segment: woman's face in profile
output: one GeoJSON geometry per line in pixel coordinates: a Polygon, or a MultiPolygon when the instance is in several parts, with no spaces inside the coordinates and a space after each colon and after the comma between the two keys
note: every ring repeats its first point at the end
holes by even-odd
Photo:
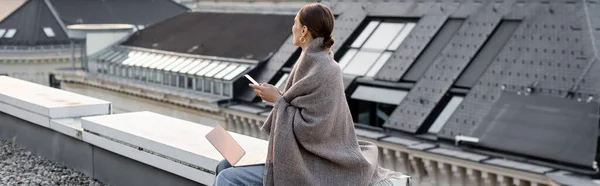
{"type": "Polygon", "coordinates": [[[303,35],[302,36],[303,31],[303,27],[300,23],[298,14],[297,14],[294,19],[294,24],[292,27],[293,39],[293,43],[295,46],[299,46],[301,45],[301,41],[300,39],[303,35]]]}

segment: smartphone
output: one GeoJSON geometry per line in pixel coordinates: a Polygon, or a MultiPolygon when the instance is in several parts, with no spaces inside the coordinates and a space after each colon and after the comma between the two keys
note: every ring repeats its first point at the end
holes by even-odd
{"type": "Polygon", "coordinates": [[[244,76],[255,85],[260,86],[260,84],[255,81],[250,75],[246,74],[244,76]]]}

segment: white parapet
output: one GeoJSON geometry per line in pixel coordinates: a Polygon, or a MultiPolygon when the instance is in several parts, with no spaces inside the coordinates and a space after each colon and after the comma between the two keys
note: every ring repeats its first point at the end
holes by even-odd
{"type": "Polygon", "coordinates": [[[111,103],[109,102],[49,87],[5,76],[0,76],[0,105],[0,111],[4,112],[42,126],[49,127],[50,119],[71,118],[75,118],[79,117],[110,114],[111,103]]]}
{"type": "MultiPolygon", "coordinates": [[[[211,131],[212,127],[165,116],[150,112],[133,112],[121,114],[89,117],[82,118],[83,140],[94,145],[127,157],[206,185],[211,185],[214,179],[214,173],[216,166],[223,158],[204,136],[211,131]]],[[[235,133],[231,133],[234,139],[247,151],[266,148],[269,142],[235,133]]]]}

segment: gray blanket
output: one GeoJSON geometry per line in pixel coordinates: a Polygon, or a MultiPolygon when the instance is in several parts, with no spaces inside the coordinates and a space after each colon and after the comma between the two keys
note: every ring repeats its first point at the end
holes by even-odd
{"type": "Polygon", "coordinates": [[[269,141],[267,162],[265,166],[264,185],[288,186],[293,185],[327,186],[332,185],[389,185],[389,181],[383,179],[390,176],[398,177],[402,174],[391,172],[378,166],[378,150],[374,144],[357,140],[351,115],[345,96],[341,70],[338,64],[334,61],[332,52],[328,49],[322,48],[322,38],[318,38],[312,41],[300,57],[290,73],[283,96],[275,102],[274,107],[261,129],[265,133],[269,134],[269,141]]]}

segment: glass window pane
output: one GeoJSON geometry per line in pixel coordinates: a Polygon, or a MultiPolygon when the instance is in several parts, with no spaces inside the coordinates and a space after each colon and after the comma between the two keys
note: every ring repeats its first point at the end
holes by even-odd
{"type": "Polygon", "coordinates": [[[358,123],[370,125],[370,111],[373,103],[368,102],[364,101],[356,101],[354,104],[353,108],[355,108],[355,113],[357,114],[353,116],[354,121],[358,123]]]}
{"type": "Polygon", "coordinates": [[[210,80],[206,80],[205,78],[204,82],[204,86],[203,89],[204,87],[204,92],[209,93],[211,93],[212,87],[211,81],[210,80]]]}
{"type": "Polygon", "coordinates": [[[193,59],[189,58],[186,59],[178,65],[176,66],[172,69],[170,70],[173,72],[178,72],[185,67],[191,65],[193,61],[193,59]]]}
{"type": "Polygon", "coordinates": [[[162,77],[163,75],[161,71],[158,71],[154,70],[154,71],[156,75],[156,83],[159,84],[160,84],[162,79],[164,78],[162,77]]]}
{"type": "Polygon", "coordinates": [[[235,64],[233,64],[229,66],[214,76],[214,78],[216,78],[220,79],[234,70],[239,66],[235,64]]]}
{"type": "Polygon", "coordinates": [[[162,78],[163,76],[162,83],[164,85],[168,85],[170,81],[169,80],[169,75],[162,71],[159,71],[160,74],[161,72],[162,78]]]}
{"type": "Polygon", "coordinates": [[[133,65],[137,67],[142,67],[147,68],[152,61],[153,57],[153,54],[145,53],[139,57],[140,59],[134,64],[133,65]]]}
{"type": "Polygon", "coordinates": [[[464,98],[460,96],[453,96],[449,103],[445,107],[429,129],[428,132],[431,133],[436,133],[436,134],[442,129],[444,125],[450,118],[454,112],[459,106],[463,100],[464,98]]]}
{"type": "Polygon", "coordinates": [[[197,73],[198,72],[203,69],[210,64],[211,64],[209,60],[203,60],[201,63],[187,72],[188,74],[193,75],[197,73]]]}
{"type": "Polygon", "coordinates": [[[128,65],[134,60],[138,58],[135,58],[139,55],[137,51],[132,51],[127,53],[127,58],[121,62],[124,65],[128,65]]]}
{"type": "Polygon", "coordinates": [[[108,56],[103,60],[105,61],[111,61],[118,57],[122,54],[120,51],[119,51],[115,52],[115,53],[108,56]]]}
{"type": "Polygon", "coordinates": [[[217,95],[220,95],[221,93],[221,83],[219,82],[213,82],[213,91],[214,89],[213,93],[217,95]]]}
{"type": "Polygon", "coordinates": [[[339,63],[341,69],[344,69],[347,65],[350,60],[355,56],[358,51],[357,49],[349,49],[340,60],[339,63]]]}
{"type": "Polygon", "coordinates": [[[202,91],[203,89],[203,79],[199,78],[197,78],[196,81],[196,90],[198,91],[202,91]]]}
{"type": "Polygon", "coordinates": [[[385,64],[391,56],[392,54],[392,52],[384,52],[379,58],[373,66],[368,72],[366,76],[370,77],[374,77],[385,64]]]}
{"type": "Polygon", "coordinates": [[[185,88],[186,83],[185,85],[185,83],[186,77],[185,77],[181,75],[179,75],[178,82],[177,81],[179,88],[185,88]]]}
{"type": "Polygon", "coordinates": [[[156,68],[158,70],[162,70],[176,60],[177,60],[177,57],[168,56],[164,58],[156,68]]]}
{"type": "Polygon", "coordinates": [[[223,78],[225,80],[231,80],[237,77],[247,70],[249,67],[245,65],[242,65],[240,66],[223,78]]]}
{"type": "Polygon", "coordinates": [[[201,64],[201,60],[192,60],[189,65],[186,66],[178,71],[180,73],[188,73],[188,71],[192,70],[194,68],[200,64],[201,64]]]}
{"type": "Polygon", "coordinates": [[[55,34],[52,28],[48,27],[44,27],[43,30],[46,36],[49,37],[55,37],[55,34]]]}
{"type": "Polygon", "coordinates": [[[170,85],[173,86],[177,87],[175,86],[177,86],[177,82],[178,76],[174,74],[170,74],[169,72],[170,81],[170,85]]]}
{"type": "Polygon", "coordinates": [[[196,74],[196,75],[203,76],[211,70],[215,68],[215,67],[219,65],[219,63],[217,62],[211,62],[208,66],[204,68],[197,73],[196,74]]]}
{"type": "Polygon", "coordinates": [[[223,86],[223,95],[226,96],[231,96],[232,88],[231,84],[229,83],[224,83],[223,86]]]}
{"type": "Polygon", "coordinates": [[[148,68],[155,69],[159,66],[158,65],[162,64],[163,61],[167,59],[167,56],[161,55],[160,56],[156,56],[152,63],[148,66],[148,68]]]}
{"type": "Polygon", "coordinates": [[[4,38],[13,38],[17,31],[16,29],[8,29],[8,30],[4,36],[4,38]]]}
{"type": "Polygon", "coordinates": [[[193,80],[195,79],[188,77],[186,82],[187,88],[188,89],[193,90],[193,86],[194,82],[193,80]]]}
{"type": "Polygon", "coordinates": [[[361,33],[355,40],[351,46],[351,47],[355,48],[359,48],[371,34],[375,28],[379,25],[380,21],[371,21],[365,28],[361,33]]]}
{"type": "Polygon", "coordinates": [[[362,46],[362,48],[366,48],[380,50],[386,50],[389,45],[393,39],[394,38],[395,38],[402,29],[404,24],[396,23],[381,23],[375,31],[369,38],[366,43],[362,46]]]}
{"type": "Polygon", "coordinates": [[[365,86],[359,85],[355,91],[351,94],[350,98],[356,100],[360,100],[372,102],[383,103],[393,105],[399,105],[407,94],[407,92],[403,90],[399,90],[384,88],[365,86]]]}
{"type": "Polygon", "coordinates": [[[6,32],[6,29],[0,29],[0,37],[1,39],[6,32]]]}
{"type": "Polygon", "coordinates": [[[146,68],[148,68],[155,60],[157,55],[155,54],[148,54],[150,55],[146,55],[143,60],[146,62],[139,64],[139,66],[146,68]]]}
{"type": "Polygon", "coordinates": [[[285,73],[278,81],[275,85],[279,90],[283,92],[285,88],[289,74],[287,73],[285,73]]]}
{"type": "Polygon", "coordinates": [[[144,54],[139,55],[135,61],[129,64],[137,67],[141,67],[144,64],[148,62],[148,56],[151,54],[147,53],[142,53],[144,54]]]}
{"type": "Polygon", "coordinates": [[[228,63],[223,63],[219,65],[218,66],[211,70],[206,74],[204,75],[207,77],[212,77],[221,71],[229,65],[228,63]]]}
{"type": "Polygon", "coordinates": [[[398,48],[404,40],[409,34],[416,25],[415,23],[406,23],[403,29],[402,30],[390,45],[388,48],[388,50],[392,50],[394,51],[398,49],[398,48]]]}
{"type": "Polygon", "coordinates": [[[356,55],[343,71],[346,74],[348,74],[360,76],[364,76],[378,58],[380,56],[381,52],[376,52],[366,51],[360,50],[356,55]]]}
{"type": "MultiPolygon", "coordinates": [[[[111,51],[113,50],[106,52],[97,57],[98,60],[106,59],[107,57],[115,53],[115,51],[111,51]]],[[[0,38],[1,36],[1,28],[0,30],[0,38]]]]}
{"type": "Polygon", "coordinates": [[[375,122],[374,126],[378,127],[382,127],[385,122],[393,112],[396,109],[397,105],[386,104],[380,103],[375,103],[377,108],[376,113],[373,114],[377,117],[375,117],[375,122]]]}
{"type": "Polygon", "coordinates": [[[181,57],[179,58],[168,65],[163,69],[166,71],[171,71],[171,70],[185,61],[185,58],[181,57]]]}

